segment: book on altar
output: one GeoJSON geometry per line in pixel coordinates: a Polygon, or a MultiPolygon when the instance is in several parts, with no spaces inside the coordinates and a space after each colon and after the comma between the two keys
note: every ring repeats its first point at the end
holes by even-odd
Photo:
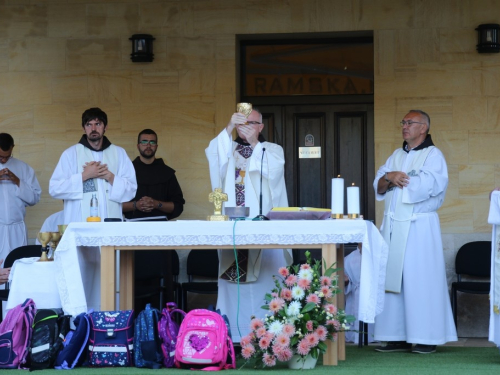
{"type": "Polygon", "coordinates": [[[318,208],[308,207],[275,207],[268,213],[267,217],[271,220],[325,220],[331,218],[331,209],[318,208]]]}

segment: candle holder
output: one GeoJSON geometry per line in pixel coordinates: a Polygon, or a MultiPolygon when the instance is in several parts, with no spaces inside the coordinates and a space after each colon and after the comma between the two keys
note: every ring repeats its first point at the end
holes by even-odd
{"type": "Polygon", "coordinates": [[[348,218],[351,219],[356,219],[360,217],[360,215],[358,214],[348,214],[348,218]]]}
{"type": "Polygon", "coordinates": [[[344,214],[340,213],[332,213],[331,216],[332,219],[342,219],[344,218],[344,214]]]}

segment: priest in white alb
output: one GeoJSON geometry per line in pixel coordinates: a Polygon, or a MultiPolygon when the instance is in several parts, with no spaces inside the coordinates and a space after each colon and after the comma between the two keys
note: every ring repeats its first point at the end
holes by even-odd
{"type": "Polygon", "coordinates": [[[491,264],[491,278],[490,301],[489,341],[494,342],[500,349],[500,188],[496,188],[490,195],[490,207],[488,219],[488,223],[492,225],[492,241],[491,264]]]}
{"type": "Polygon", "coordinates": [[[443,203],[448,185],[448,175],[446,161],[441,151],[435,147],[429,134],[430,120],[429,115],[420,110],[411,110],[400,123],[402,127],[403,147],[396,150],[378,171],[374,183],[376,199],[385,201],[384,219],[380,230],[390,249],[387,263],[385,304],[383,312],[375,318],[375,340],[387,342],[387,345],[375,348],[380,352],[412,351],[414,353],[427,354],[435,352],[438,345],[457,340],[456,330],[452,314],[446,275],[439,219],[437,211],[443,203]]]}
{"type": "MultiPolygon", "coordinates": [[[[264,126],[261,113],[254,109],[247,118],[242,113],[234,113],[226,127],[210,143],[206,150],[206,154],[209,164],[212,189],[221,188],[228,196],[226,207],[244,206],[250,208],[250,219],[259,214],[259,203],[261,176],[262,170],[262,212],[264,216],[274,207],[287,207],[288,203],[284,178],[284,153],[281,146],[265,141],[261,133],[264,126]],[[232,133],[235,128],[238,136],[233,142],[232,133]]],[[[230,250],[219,250],[219,286],[217,306],[229,319],[234,342],[240,342],[240,332],[242,337],[250,333],[250,321],[252,316],[263,317],[266,311],[259,308],[265,303],[264,296],[275,286],[272,276],[278,274],[278,268],[292,263],[291,250],[256,249],[250,250],[238,249],[238,267],[236,267],[234,252],[230,250]]]]}

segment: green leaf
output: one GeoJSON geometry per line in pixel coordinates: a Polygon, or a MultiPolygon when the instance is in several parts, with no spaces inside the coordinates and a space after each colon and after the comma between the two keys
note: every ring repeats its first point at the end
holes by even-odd
{"type": "Polygon", "coordinates": [[[265,310],[269,310],[269,306],[268,305],[264,305],[260,307],[262,308],[261,309],[265,310]]]}
{"type": "Polygon", "coordinates": [[[273,299],[272,298],[271,294],[267,293],[266,292],[265,299],[268,303],[269,302],[273,299]]]}
{"type": "Polygon", "coordinates": [[[324,342],[320,341],[317,346],[322,352],[325,352],[327,349],[327,344],[324,342]]]}
{"type": "Polygon", "coordinates": [[[301,311],[302,315],[303,314],[312,310],[316,307],[316,304],[311,302],[310,302],[306,304],[301,311]]]}

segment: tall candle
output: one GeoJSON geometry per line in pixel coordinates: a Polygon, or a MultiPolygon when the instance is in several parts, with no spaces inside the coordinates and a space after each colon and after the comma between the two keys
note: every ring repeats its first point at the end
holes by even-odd
{"type": "Polygon", "coordinates": [[[344,180],[339,174],[338,178],[332,178],[332,194],[331,198],[332,206],[332,214],[344,214],[344,180]]]}
{"type": "Polygon", "coordinates": [[[347,187],[347,206],[348,214],[360,214],[360,202],[359,187],[354,185],[354,182],[351,187],[347,187]]]}

